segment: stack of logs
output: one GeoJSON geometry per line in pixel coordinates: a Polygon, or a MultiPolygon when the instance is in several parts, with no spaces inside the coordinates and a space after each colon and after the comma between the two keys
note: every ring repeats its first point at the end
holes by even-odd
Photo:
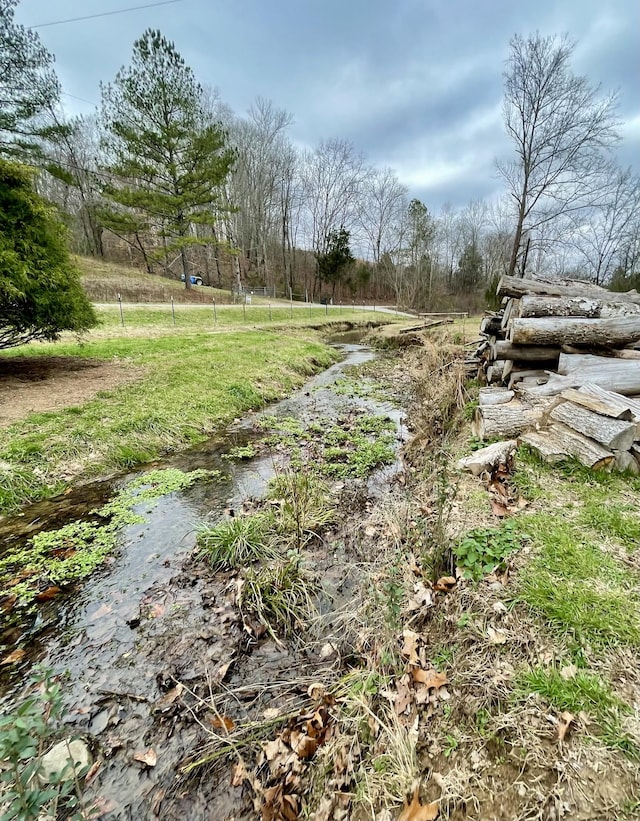
{"type": "Polygon", "coordinates": [[[483,339],[477,352],[480,369],[490,387],[482,390],[473,425],[473,433],[481,439],[519,437],[551,462],[571,455],[593,468],[611,467],[636,471],[640,468],[640,296],[637,292],[613,293],[594,285],[578,282],[549,282],[503,277],[498,286],[498,295],[503,297],[503,310],[484,318],[481,325],[483,339]]]}

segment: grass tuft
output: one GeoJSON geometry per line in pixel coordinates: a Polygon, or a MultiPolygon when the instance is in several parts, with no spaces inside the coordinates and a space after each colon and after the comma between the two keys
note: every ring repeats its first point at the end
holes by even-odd
{"type": "Polygon", "coordinates": [[[198,530],[197,541],[200,556],[205,558],[214,570],[227,570],[244,568],[258,561],[263,561],[275,558],[279,554],[272,540],[273,519],[264,512],[252,515],[235,517],[212,526],[204,525],[198,530]]]}

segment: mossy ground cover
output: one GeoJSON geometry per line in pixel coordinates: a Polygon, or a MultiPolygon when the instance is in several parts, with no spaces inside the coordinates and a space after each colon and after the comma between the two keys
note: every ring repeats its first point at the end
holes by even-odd
{"type": "MultiPolygon", "coordinates": [[[[0,512],[10,512],[30,501],[45,498],[64,489],[73,479],[99,476],[139,464],[204,440],[227,422],[246,411],[258,408],[292,391],[314,372],[331,364],[338,355],[311,332],[237,329],[218,334],[199,333],[146,338],[121,336],[114,332],[110,337],[78,343],[67,340],[45,348],[58,356],[77,356],[122,362],[143,368],[146,375],[135,383],[99,395],[85,404],[56,412],[30,414],[18,423],[3,430],[0,439],[0,512]]],[[[42,355],[45,346],[32,344],[20,350],[22,355],[42,355]]]]}

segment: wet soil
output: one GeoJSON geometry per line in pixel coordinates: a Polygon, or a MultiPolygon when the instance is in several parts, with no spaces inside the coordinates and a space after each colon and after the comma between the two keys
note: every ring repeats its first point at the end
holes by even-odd
{"type": "MultiPolygon", "coordinates": [[[[179,777],[179,768],[207,744],[218,710],[236,725],[277,705],[278,710],[298,709],[306,697],[306,682],[320,677],[327,664],[318,645],[283,644],[249,635],[235,607],[235,579],[213,573],[192,558],[199,524],[218,521],[226,512],[262,495],[280,457],[268,452],[247,461],[235,462],[222,457],[232,447],[256,439],[256,422],[263,416],[294,417],[306,423],[354,411],[391,417],[397,425],[397,448],[407,436],[402,411],[390,403],[367,397],[340,395],[332,389],[348,367],[374,359],[374,351],[350,341],[339,344],[345,359],[314,378],[289,398],[238,422],[225,435],[150,467],[206,468],[221,471],[222,481],[202,483],[162,498],[155,507],[139,506],[147,521],[125,529],[119,551],[94,575],[64,598],[46,603],[30,623],[0,633],[5,650],[18,646],[28,649],[24,664],[3,673],[4,705],[18,697],[30,664],[41,660],[63,681],[65,716],[69,735],[84,735],[103,762],[91,785],[88,801],[97,800],[104,819],[186,818],[195,819],[255,818],[251,802],[241,788],[229,786],[228,768],[223,784],[205,767],[193,781],[179,777]],[[158,762],[150,767],[134,758],[153,747],[158,762]],[[212,698],[219,707],[211,713],[212,698]]],[[[1,523],[5,543],[23,540],[41,529],[50,529],[85,515],[145,468],[114,481],[95,483],[24,510],[19,518],[1,523]]],[[[322,608],[328,611],[349,596],[349,575],[338,547],[330,547],[330,536],[310,550],[306,559],[323,577],[322,608]]],[[[402,463],[398,461],[373,475],[357,489],[340,487],[354,527],[358,505],[384,493],[402,463]]]]}
{"type": "Polygon", "coordinates": [[[54,356],[32,357],[15,356],[11,357],[0,357],[0,428],[8,426],[34,412],[58,411],[87,401],[101,391],[111,390],[139,379],[144,373],[143,368],[78,357],[58,357],[54,356]]]}

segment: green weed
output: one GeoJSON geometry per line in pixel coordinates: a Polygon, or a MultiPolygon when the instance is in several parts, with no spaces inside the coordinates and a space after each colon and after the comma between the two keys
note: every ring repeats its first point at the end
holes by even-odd
{"type": "Polygon", "coordinates": [[[199,550],[199,555],[205,558],[214,570],[228,570],[246,567],[257,561],[266,561],[276,557],[279,553],[273,542],[273,518],[266,513],[262,512],[252,515],[235,517],[212,526],[202,525],[197,534],[197,543],[199,550]]]}
{"type": "Polygon", "coordinates": [[[287,559],[274,565],[256,570],[249,568],[244,574],[239,604],[242,612],[252,614],[268,631],[275,639],[278,632],[287,637],[304,629],[317,612],[313,599],[319,589],[317,581],[311,573],[303,568],[300,553],[291,553],[287,559]]]}
{"type": "Polygon", "coordinates": [[[509,554],[520,547],[525,536],[520,533],[515,520],[507,520],[498,528],[479,528],[468,532],[452,549],[458,566],[464,569],[466,577],[477,580],[490,573],[504,566],[504,561],[509,554]]]}
{"type": "Polygon", "coordinates": [[[331,523],[336,518],[336,506],[331,503],[327,484],[309,466],[298,463],[295,459],[290,467],[279,472],[269,483],[267,498],[278,504],[275,515],[277,532],[284,539],[291,538],[298,551],[324,527],[331,523]]]}
{"type": "Polygon", "coordinates": [[[588,526],[604,537],[610,536],[616,538],[630,550],[640,547],[640,520],[634,513],[632,505],[617,504],[602,496],[586,502],[584,508],[581,519],[588,526]]]}

